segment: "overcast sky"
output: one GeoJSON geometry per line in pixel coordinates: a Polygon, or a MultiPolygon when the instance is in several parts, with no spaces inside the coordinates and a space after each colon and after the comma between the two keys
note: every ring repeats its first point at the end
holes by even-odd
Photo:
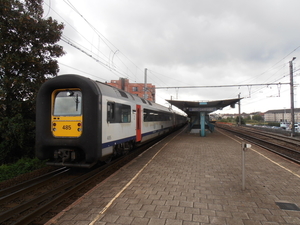
{"type": "MultiPolygon", "coordinates": [[[[289,83],[289,62],[294,57],[298,57],[293,61],[294,75],[294,82],[298,84],[300,80],[300,0],[261,0],[257,1],[239,0],[127,0],[44,0],[44,13],[46,18],[50,16],[65,24],[63,39],[60,43],[64,48],[66,55],[58,59],[60,67],[60,74],[78,74],[103,82],[113,80],[117,80],[121,77],[129,78],[130,82],[144,83],[144,69],[148,69],[148,82],[159,87],[242,85],[276,83],[289,83]]],[[[173,99],[194,101],[218,100],[236,98],[240,92],[242,99],[242,112],[266,111],[272,109],[290,108],[290,85],[285,84],[272,86],[246,86],[226,88],[171,89],[160,89],[156,91],[157,102],[166,106],[165,99],[173,99]]],[[[300,107],[300,87],[296,85],[295,94],[295,107],[300,107]]],[[[232,109],[228,106],[218,113],[238,113],[238,108],[232,109]]]]}

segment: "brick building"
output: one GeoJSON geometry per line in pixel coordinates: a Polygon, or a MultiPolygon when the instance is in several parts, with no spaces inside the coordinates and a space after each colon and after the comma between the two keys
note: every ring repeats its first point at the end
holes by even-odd
{"type": "MultiPolygon", "coordinates": [[[[120,78],[119,80],[111,80],[111,82],[107,84],[115,87],[128,92],[134,95],[136,95],[142,98],[144,98],[144,84],[142,83],[130,83],[128,79],[124,78],[120,78]]],[[[146,99],[150,101],[155,102],[155,85],[149,84],[149,83],[147,84],[146,99]]]]}

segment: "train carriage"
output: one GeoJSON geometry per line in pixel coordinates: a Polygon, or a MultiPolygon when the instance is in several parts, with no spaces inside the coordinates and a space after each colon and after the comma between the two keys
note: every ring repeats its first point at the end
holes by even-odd
{"type": "Polygon", "coordinates": [[[48,160],[48,165],[59,165],[79,167],[90,167],[99,161],[104,161],[118,154],[124,154],[133,148],[133,145],[147,141],[164,134],[179,126],[184,124],[186,120],[185,116],[176,114],[170,109],[138,97],[124,91],[100,82],[95,81],[78,75],[62,75],[49,80],[43,84],[39,91],[37,99],[36,128],[36,155],[39,159],[48,160]]]}

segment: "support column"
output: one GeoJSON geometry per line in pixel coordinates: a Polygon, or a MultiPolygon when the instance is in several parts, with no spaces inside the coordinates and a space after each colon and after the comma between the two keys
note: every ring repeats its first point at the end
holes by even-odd
{"type": "Polygon", "coordinates": [[[205,112],[200,112],[200,126],[201,124],[200,128],[201,130],[200,135],[201,137],[205,137],[205,112]]]}

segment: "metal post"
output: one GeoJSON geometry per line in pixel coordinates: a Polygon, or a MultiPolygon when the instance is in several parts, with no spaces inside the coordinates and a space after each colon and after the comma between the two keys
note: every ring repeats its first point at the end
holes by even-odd
{"type": "Polygon", "coordinates": [[[201,137],[205,137],[205,112],[200,112],[200,124],[201,134],[200,132],[201,137]]]}
{"type": "Polygon", "coordinates": [[[145,68],[144,79],[144,99],[147,99],[147,68],[145,68]]]}
{"type": "Polygon", "coordinates": [[[245,147],[244,149],[245,144],[246,143],[242,142],[242,189],[244,192],[245,188],[245,147]]]}
{"type": "Polygon", "coordinates": [[[294,137],[295,136],[295,132],[294,123],[295,123],[294,118],[294,92],[293,75],[293,62],[296,58],[297,57],[293,57],[293,58],[290,62],[289,60],[290,74],[290,93],[291,97],[290,95],[291,101],[291,126],[292,124],[291,131],[291,137],[294,137]]]}
{"type": "Polygon", "coordinates": [[[242,189],[244,192],[245,188],[245,176],[246,178],[245,169],[245,153],[248,148],[251,148],[251,144],[248,144],[243,142],[241,143],[242,147],[242,189]]]}
{"type": "MultiPolygon", "coordinates": [[[[240,101],[239,99],[238,105],[239,115],[239,119],[238,126],[241,126],[241,106],[240,101]]],[[[240,94],[239,92],[238,98],[240,99],[240,94]]]]}

